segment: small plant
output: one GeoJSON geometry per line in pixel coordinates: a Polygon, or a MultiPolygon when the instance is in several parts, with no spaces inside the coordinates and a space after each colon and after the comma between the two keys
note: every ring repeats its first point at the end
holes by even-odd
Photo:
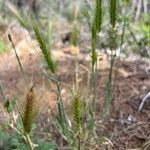
{"type": "Polygon", "coordinates": [[[116,56],[116,54],[113,54],[113,50],[114,52],[116,48],[116,46],[115,42],[116,44],[115,28],[116,23],[117,19],[117,0],[111,0],[110,3],[109,11],[110,19],[111,28],[110,29],[111,33],[110,34],[110,42],[111,40],[110,44],[111,56],[110,67],[109,71],[108,80],[106,82],[106,89],[104,102],[103,111],[103,116],[101,116],[105,119],[109,114],[109,111],[113,96],[112,98],[112,81],[113,69],[114,63],[116,56]]]}
{"type": "Polygon", "coordinates": [[[82,129],[83,127],[82,128],[83,122],[83,102],[80,95],[78,94],[80,93],[74,93],[74,90],[72,93],[73,98],[71,103],[71,107],[72,121],[72,125],[73,129],[72,130],[74,131],[75,137],[77,140],[78,141],[77,144],[78,145],[77,148],[79,150],[81,149],[81,136],[83,133],[82,129]]]}
{"type": "Polygon", "coordinates": [[[30,133],[33,126],[33,124],[37,115],[39,111],[41,106],[39,105],[42,105],[38,102],[41,101],[36,97],[35,88],[34,90],[34,85],[30,87],[25,96],[25,100],[19,105],[19,111],[23,126],[23,135],[25,136],[26,140],[29,145],[31,150],[34,150],[34,146],[35,147],[31,140],[29,136],[29,132],[30,133]]]}
{"type": "Polygon", "coordinates": [[[95,9],[93,21],[92,26],[92,30],[91,32],[92,36],[91,43],[92,41],[91,46],[91,57],[92,73],[91,77],[92,83],[91,82],[93,90],[93,92],[92,107],[88,108],[91,110],[89,110],[91,115],[91,121],[89,125],[89,136],[90,138],[93,133],[95,117],[96,107],[96,89],[97,73],[97,50],[96,52],[97,44],[97,38],[98,34],[101,30],[102,18],[102,0],[96,0],[95,5],[95,9]]]}

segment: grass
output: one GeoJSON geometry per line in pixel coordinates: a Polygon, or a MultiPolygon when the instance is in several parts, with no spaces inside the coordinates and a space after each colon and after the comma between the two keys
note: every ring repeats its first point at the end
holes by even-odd
{"type": "MultiPolygon", "coordinates": [[[[87,106],[88,114],[86,111],[87,118],[91,119],[87,122],[83,122],[83,116],[85,116],[84,107],[82,97],[79,92],[78,73],[79,69],[78,62],[78,53],[76,53],[75,60],[76,58],[75,69],[75,79],[76,86],[70,92],[72,96],[72,100],[70,108],[72,118],[70,120],[70,115],[66,112],[61,94],[61,90],[60,83],[57,78],[56,73],[56,63],[49,48],[51,47],[51,42],[47,42],[46,38],[40,30],[36,23],[33,26],[33,30],[38,43],[41,50],[41,55],[45,63],[50,71],[51,71],[52,75],[45,73],[46,77],[52,81],[56,87],[57,98],[58,114],[53,120],[56,122],[56,126],[61,133],[73,148],[80,150],[84,147],[83,141],[86,139],[90,140],[93,138],[95,125],[96,102],[97,98],[96,84],[97,80],[97,51],[96,51],[98,39],[98,34],[101,30],[102,18],[102,1],[96,0],[95,5],[95,11],[93,16],[93,20],[91,34],[92,38],[91,43],[91,77],[92,93],[91,93],[93,97],[90,102],[87,106]],[[72,124],[69,127],[69,121],[72,124]],[[89,133],[87,137],[86,132],[89,133]],[[84,132],[85,134],[83,134],[83,130],[84,132]]],[[[20,116],[22,121],[23,129],[23,135],[25,139],[31,150],[34,150],[34,146],[30,139],[29,134],[32,128],[32,124],[34,120],[39,108],[35,105],[39,102],[35,102],[36,96],[34,93],[34,88],[30,87],[25,97],[25,104],[21,107],[20,116]]],[[[73,14],[72,12],[73,19],[73,29],[71,39],[71,43],[74,47],[74,49],[77,49],[77,19],[78,14],[76,2],[73,2],[73,14]]],[[[17,60],[22,74],[25,80],[25,75],[23,69],[23,67],[15,49],[13,42],[9,34],[9,39],[11,42],[16,55],[17,60]]],[[[113,63],[111,63],[110,73],[108,82],[106,91],[108,91],[107,95],[109,96],[111,95],[109,87],[111,87],[111,78],[113,63]]],[[[115,12],[112,17],[110,15],[112,27],[114,28],[115,24],[115,12]]],[[[116,5],[110,6],[111,11],[115,10],[116,5]]],[[[22,24],[24,22],[18,13],[20,23],[22,24]]],[[[51,35],[49,35],[47,39],[51,39],[51,35]]],[[[115,3],[110,3],[111,5],[115,3]]],[[[26,82],[27,86],[29,84],[26,82]]],[[[105,100],[108,101],[108,98],[105,100]]]]}

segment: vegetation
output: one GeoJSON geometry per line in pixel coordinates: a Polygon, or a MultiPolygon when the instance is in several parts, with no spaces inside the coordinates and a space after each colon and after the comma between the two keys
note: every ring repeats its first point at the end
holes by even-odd
{"type": "Polygon", "coordinates": [[[0,40],[0,53],[6,51],[7,50],[6,45],[3,40],[0,40]]]}
{"type": "MultiPolygon", "coordinates": [[[[47,111],[50,120],[47,126],[51,126],[56,133],[49,133],[46,138],[42,138],[36,133],[38,121],[36,119],[43,108],[42,105],[42,94],[44,95],[44,93],[40,93],[38,85],[29,82],[22,63],[16,50],[14,42],[9,33],[8,37],[14,51],[22,77],[24,83],[25,91],[23,95],[18,102],[17,98],[13,100],[7,98],[2,84],[0,84],[1,93],[3,100],[3,105],[9,115],[9,119],[6,124],[0,126],[0,149],[43,150],[56,149],[61,150],[65,149],[72,150],[97,149],[113,149],[114,147],[109,136],[102,133],[97,133],[98,128],[96,123],[100,120],[103,125],[109,116],[114,97],[113,93],[115,88],[115,83],[117,76],[117,66],[115,63],[120,59],[121,55],[129,54],[131,49],[135,52],[140,53],[143,48],[142,55],[143,56],[149,57],[150,33],[149,12],[140,13],[141,17],[135,16],[129,11],[132,1],[128,0],[120,1],[115,0],[105,1],[104,0],[86,1],[81,2],[77,0],[68,1],[64,1],[62,8],[57,8],[58,14],[54,12],[54,19],[49,19],[53,14],[51,14],[44,19],[43,16],[44,11],[41,3],[41,10],[35,15],[36,11],[32,12],[30,17],[16,9],[12,9],[9,4],[7,5],[9,9],[9,13],[13,14],[16,19],[22,26],[28,30],[30,35],[34,34],[34,36],[40,48],[40,55],[44,64],[42,70],[47,83],[52,86],[56,96],[56,107],[57,112],[53,115],[47,111]],[[67,84],[67,97],[70,102],[68,106],[66,105],[65,100],[62,95],[62,83],[57,75],[57,68],[59,64],[55,59],[52,53],[53,44],[52,46],[53,34],[52,35],[53,26],[53,20],[56,20],[61,17],[63,17],[64,21],[68,21],[72,26],[70,45],[74,61],[74,74],[72,78],[73,84],[67,84]],[[90,57],[89,73],[88,74],[89,76],[86,87],[82,87],[82,84],[79,80],[79,56],[80,52],[79,35],[83,26],[87,27],[91,35],[91,45],[89,51],[87,46],[87,51],[90,57]],[[110,52],[110,63],[107,80],[105,84],[105,93],[102,112],[98,112],[96,105],[98,101],[98,89],[97,80],[99,72],[98,65],[99,49],[108,49],[110,52]],[[132,29],[136,23],[137,29],[132,29]],[[85,88],[86,94],[83,92],[82,88],[85,88]],[[9,133],[9,129],[13,129],[12,133],[9,133]],[[134,16],[136,21],[133,24],[134,16]],[[141,33],[136,34],[136,30],[141,33]],[[19,116],[16,118],[16,113],[19,116]]],[[[5,44],[0,39],[0,52],[5,50],[6,48],[5,44]]],[[[55,11],[56,7],[55,3],[52,3],[51,10],[55,11]]],[[[148,147],[150,142],[148,140],[145,144],[144,148],[148,147]]]]}

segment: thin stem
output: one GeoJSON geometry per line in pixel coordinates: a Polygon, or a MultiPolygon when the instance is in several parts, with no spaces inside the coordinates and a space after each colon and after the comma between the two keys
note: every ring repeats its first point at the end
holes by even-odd
{"type": "Polygon", "coordinates": [[[106,89],[105,98],[104,107],[102,115],[102,118],[105,119],[109,113],[110,105],[112,98],[112,75],[114,63],[116,56],[117,55],[111,55],[111,61],[109,73],[108,78],[106,85],[106,89]]]}
{"type": "Polygon", "coordinates": [[[76,85],[76,89],[78,92],[79,84],[79,65],[78,58],[78,54],[76,54],[75,67],[75,73],[76,85]]]}
{"type": "Polygon", "coordinates": [[[97,75],[97,60],[95,64],[92,68],[93,68],[93,72],[92,70],[93,74],[92,72],[93,80],[93,110],[95,113],[96,109],[96,89],[97,75]]]}
{"type": "MultiPolygon", "coordinates": [[[[13,125],[15,124],[9,124],[9,126],[13,129],[20,135],[21,135],[21,132],[13,125]]],[[[25,140],[24,136],[23,137],[25,140]]]]}
{"type": "MultiPolygon", "coordinates": [[[[59,117],[62,121],[61,122],[63,125],[65,121],[66,124],[67,122],[66,117],[64,109],[64,107],[61,95],[61,91],[59,81],[57,79],[55,74],[54,73],[52,77],[49,76],[45,73],[43,74],[50,80],[54,81],[56,85],[57,91],[56,90],[57,98],[57,104],[59,116],[59,117]]],[[[63,126],[64,129],[64,124],[63,126]]]]}
{"type": "Polygon", "coordinates": [[[0,81],[0,91],[4,101],[6,100],[6,98],[4,92],[3,87],[0,81]]]}
{"type": "Polygon", "coordinates": [[[23,68],[18,55],[13,41],[10,34],[8,34],[8,37],[11,43],[14,50],[15,54],[16,57],[21,71],[24,81],[27,87],[27,82],[23,68]]]}
{"type": "Polygon", "coordinates": [[[59,83],[60,82],[56,81],[57,93],[57,94],[58,108],[61,119],[64,119],[62,120],[66,122],[65,111],[64,113],[64,108],[61,96],[61,92],[59,83]]]}
{"type": "Polygon", "coordinates": [[[29,145],[30,149],[30,150],[34,150],[34,146],[28,134],[25,134],[26,140],[29,145]]]}
{"type": "Polygon", "coordinates": [[[91,118],[89,128],[89,138],[90,140],[94,129],[95,119],[96,105],[96,96],[97,98],[96,93],[96,89],[97,75],[97,60],[94,65],[93,63],[92,66],[92,81],[93,91],[92,89],[93,95],[92,106],[90,112],[91,118]]]}
{"type": "MultiPolygon", "coordinates": [[[[125,15],[124,20],[122,31],[121,39],[120,46],[120,50],[119,54],[121,53],[123,49],[122,46],[124,42],[125,29],[126,25],[126,17],[125,15]]],[[[118,74],[116,70],[114,77],[114,84],[113,89],[115,89],[116,85],[117,76],[118,74]]],[[[119,62],[116,66],[116,68],[119,68],[119,62]]],[[[120,55],[118,57],[118,62],[120,59],[120,55]]]]}
{"type": "Polygon", "coordinates": [[[81,143],[80,134],[79,132],[78,139],[78,150],[82,149],[81,148],[81,143]]]}

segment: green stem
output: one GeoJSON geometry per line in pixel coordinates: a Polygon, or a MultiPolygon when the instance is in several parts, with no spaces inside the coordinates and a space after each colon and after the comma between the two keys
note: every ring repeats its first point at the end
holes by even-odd
{"type": "Polygon", "coordinates": [[[76,54],[75,63],[75,74],[76,88],[77,92],[78,91],[79,85],[79,65],[78,58],[78,54],[76,54]]]}
{"type": "Polygon", "coordinates": [[[108,79],[106,85],[106,89],[105,98],[104,107],[102,115],[103,120],[104,118],[105,120],[108,114],[109,114],[110,104],[112,100],[112,79],[113,69],[114,63],[116,56],[117,55],[111,55],[111,62],[109,72],[108,79]]]}
{"type": "Polygon", "coordinates": [[[79,133],[78,142],[78,150],[82,149],[81,148],[81,142],[80,135],[79,133]]]}
{"type": "MultiPolygon", "coordinates": [[[[123,46],[124,40],[125,31],[126,23],[126,17],[125,15],[123,25],[121,38],[120,47],[120,53],[123,51],[122,44],[123,46]]],[[[118,74],[116,70],[114,77],[114,82],[113,89],[115,89],[117,80],[117,76],[118,74]]],[[[118,63],[116,64],[116,69],[119,68],[120,64],[118,63]]],[[[119,63],[120,57],[120,55],[119,55],[117,59],[118,61],[119,63]]]]}
{"type": "Polygon", "coordinates": [[[50,80],[54,81],[56,85],[57,90],[56,95],[57,93],[57,104],[59,116],[59,119],[61,119],[61,123],[63,124],[63,129],[64,127],[64,123],[67,123],[65,112],[63,103],[61,95],[61,91],[59,81],[57,79],[55,74],[52,75],[54,76],[49,77],[51,76],[49,76],[45,73],[43,74],[50,80]]]}
{"type": "Polygon", "coordinates": [[[62,100],[61,95],[60,85],[59,85],[58,81],[56,81],[57,91],[58,91],[57,96],[58,103],[59,113],[61,117],[65,120],[65,115],[64,108],[62,100]]]}
{"type": "Polygon", "coordinates": [[[94,66],[93,64],[93,66],[92,69],[93,67],[92,71],[93,69],[92,74],[93,84],[92,82],[93,86],[93,112],[97,111],[96,110],[96,88],[97,74],[97,60],[94,66]]]}
{"type": "Polygon", "coordinates": [[[25,134],[26,140],[30,148],[30,150],[34,150],[34,146],[28,134],[25,134]]]}
{"type": "Polygon", "coordinates": [[[94,129],[95,119],[96,105],[96,96],[97,98],[96,93],[96,89],[97,75],[97,59],[96,61],[93,65],[92,63],[92,80],[93,92],[92,90],[93,94],[92,106],[90,112],[91,117],[90,115],[91,118],[89,126],[89,137],[88,137],[90,140],[94,129]]]}

